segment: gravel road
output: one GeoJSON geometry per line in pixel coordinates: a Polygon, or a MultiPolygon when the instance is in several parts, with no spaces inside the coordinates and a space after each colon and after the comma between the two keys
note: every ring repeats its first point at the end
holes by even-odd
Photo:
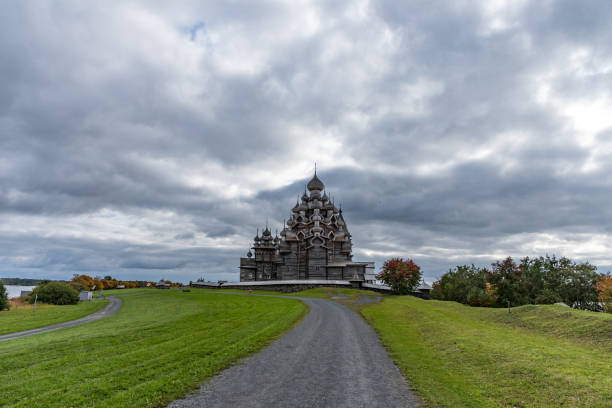
{"type": "Polygon", "coordinates": [[[110,302],[102,309],[94,313],[88,315],[81,318],[57,324],[34,329],[18,332],[2,335],[0,335],[0,341],[2,341],[24,337],[56,330],[68,327],[76,326],[104,318],[116,313],[121,307],[122,303],[120,299],[115,297],[109,297],[110,302]]]}
{"type": "Polygon", "coordinates": [[[327,299],[299,298],[310,307],[310,312],[298,326],[257,354],[222,372],[203,385],[199,393],[171,403],[168,408],[205,407],[355,407],[420,407],[418,400],[411,392],[407,383],[384,349],[372,328],[355,312],[343,305],[327,299]]]}

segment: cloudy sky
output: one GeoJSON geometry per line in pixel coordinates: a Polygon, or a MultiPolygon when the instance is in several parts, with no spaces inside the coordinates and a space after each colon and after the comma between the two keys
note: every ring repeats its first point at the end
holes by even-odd
{"type": "Polygon", "coordinates": [[[110,275],[123,279],[238,279],[238,258],[245,254],[258,226],[280,227],[317,164],[319,174],[343,211],[354,240],[354,260],[375,260],[378,268],[387,257],[410,257],[421,265],[429,282],[458,263],[486,264],[506,256],[562,255],[596,264],[601,272],[612,269],[612,29],[612,5],[607,1],[317,1],[258,2],[248,1],[136,2],[16,1],[3,4],[0,21],[0,276],[68,279],[74,273],[110,275]]]}

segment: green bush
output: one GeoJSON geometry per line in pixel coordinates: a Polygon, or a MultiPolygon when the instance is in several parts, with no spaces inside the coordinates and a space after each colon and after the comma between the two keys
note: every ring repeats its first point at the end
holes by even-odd
{"type": "Polygon", "coordinates": [[[559,294],[549,289],[544,289],[535,299],[535,304],[552,304],[560,302],[563,300],[559,294]]]}
{"type": "Polygon", "coordinates": [[[79,300],[79,293],[67,283],[59,282],[49,282],[36,287],[29,296],[29,302],[33,304],[38,294],[38,301],[41,302],[58,305],[62,305],[77,304],[79,300]]]}
{"type": "Polygon", "coordinates": [[[8,310],[10,306],[8,300],[8,298],[6,290],[2,282],[0,282],[0,311],[4,310],[8,310]]]}

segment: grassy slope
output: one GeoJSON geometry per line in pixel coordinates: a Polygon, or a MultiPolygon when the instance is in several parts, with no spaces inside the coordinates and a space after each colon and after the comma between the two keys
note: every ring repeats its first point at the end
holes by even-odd
{"type": "Polygon", "coordinates": [[[422,398],[431,406],[456,407],[612,407],[612,316],[572,310],[556,306],[529,306],[513,309],[510,315],[503,309],[472,308],[452,302],[425,301],[412,297],[385,297],[383,302],[363,307],[362,313],[378,332],[394,360],[422,398]]]}
{"type": "Polygon", "coordinates": [[[97,301],[93,302],[80,302],[76,305],[65,305],[61,306],[42,304],[37,304],[35,312],[30,304],[14,306],[8,311],[4,311],[0,312],[0,335],[10,333],[41,327],[54,324],[76,319],[95,312],[104,307],[109,301],[97,301]]]}
{"type": "Polygon", "coordinates": [[[22,407],[41,406],[49,407],[86,406],[124,407],[129,406],[163,406],[168,402],[196,389],[202,381],[230,365],[239,358],[255,352],[292,326],[305,311],[305,306],[293,300],[243,296],[144,289],[123,291],[123,307],[118,313],[108,318],[77,327],[0,343],[0,406],[22,407]]]}

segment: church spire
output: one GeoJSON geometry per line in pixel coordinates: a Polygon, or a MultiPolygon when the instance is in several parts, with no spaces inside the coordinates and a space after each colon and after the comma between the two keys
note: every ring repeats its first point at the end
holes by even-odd
{"type": "Polygon", "coordinates": [[[310,191],[321,191],[325,188],[324,184],[318,177],[316,171],[316,167],[315,170],[313,178],[309,181],[307,185],[307,189],[310,191]]]}

